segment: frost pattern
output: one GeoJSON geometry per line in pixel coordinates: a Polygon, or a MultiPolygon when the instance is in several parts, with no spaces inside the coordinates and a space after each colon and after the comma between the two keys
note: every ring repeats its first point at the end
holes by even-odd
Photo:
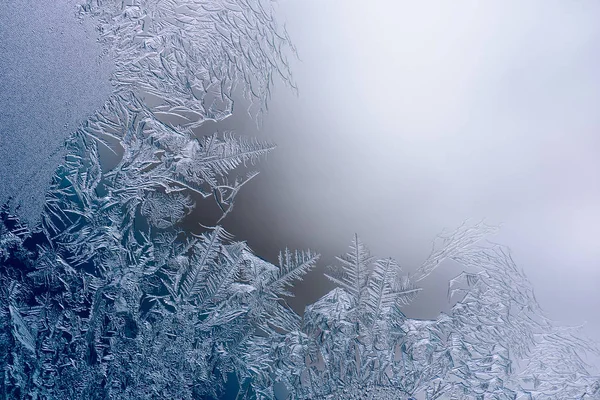
{"type": "Polygon", "coordinates": [[[233,169],[256,162],[260,156],[272,149],[271,145],[226,134],[196,139],[188,129],[174,130],[157,121],[133,95],[126,103],[122,98],[111,102],[71,138],[65,163],[58,169],[47,199],[40,229],[33,232],[3,210],[1,232],[2,327],[2,369],[4,376],[0,390],[7,398],[221,398],[231,380],[251,394],[250,383],[265,390],[263,397],[272,397],[272,377],[263,369],[268,362],[265,340],[296,328],[299,318],[282,299],[292,281],[299,279],[313,267],[319,256],[311,252],[282,252],[279,267],[255,257],[244,243],[236,242],[218,225],[198,235],[180,230],[177,225],[195,205],[189,193],[215,198],[226,214],[236,193],[249,177],[231,179],[233,169]],[[98,153],[102,135],[118,140],[124,152],[116,167],[104,172],[98,153]]]}
{"type": "Polygon", "coordinates": [[[284,49],[295,50],[284,27],[280,28],[273,14],[270,2],[261,0],[138,0],[126,2],[106,0],[87,0],[81,11],[94,16],[100,21],[102,38],[117,64],[114,80],[118,92],[134,92],[143,96],[158,118],[169,119],[174,123],[194,127],[200,126],[205,119],[221,119],[231,114],[236,90],[242,91],[246,98],[254,102],[249,111],[253,116],[259,116],[267,110],[267,103],[276,77],[295,88],[284,49]]]}
{"type": "Polygon", "coordinates": [[[227,133],[197,137],[194,129],[208,119],[220,119],[231,113],[237,84],[252,102],[256,116],[265,111],[274,75],[292,84],[282,47],[294,48],[265,5],[257,1],[87,1],[81,13],[98,19],[105,49],[117,60],[114,95],[68,140],[66,161],[56,170],[39,227],[29,228],[4,207],[0,212],[0,393],[5,398],[28,399],[218,399],[231,395],[237,399],[293,399],[407,399],[422,395],[428,399],[555,399],[600,398],[600,381],[579,356],[597,350],[572,329],[556,327],[544,317],[528,281],[502,246],[476,244],[497,229],[484,224],[466,225],[442,236],[429,257],[413,275],[403,273],[395,259],[373,257],[356,234],[349,250],[325,276],[339,286],[298,315],[285,303],[293,285],[314,267],[319,257],[314,251],[282,251],[276,266],[253,254],[246,244],[235,240],[217,223],[191,233],[180,228],[195,207],[204,207],[203,199],[215,199],[224,218],[232,209],[237,192],[257,173],[245,171],[272,150],[274,145],[227,133]],[[447,259],[464,265],[466,271],[450,282],[449,295],[456,302],[451,312],[429,321],[406,318],[401,309],[419,295],[418,285],[447,259]]]}
{"type": "MultiPolygon", "coordinates": [[[[1,225],[2,257],[1,326],[0,330],[3,378],[0,389],[5,398],[122,398],[131,399],[154,398],[220,398],[229,379],[235,380],[248,391],[250,382],[268,389],[274,383],[264,367],[269,361],[266,338],[287,332],[298,324],[298,316],[280,299],[285,287],[311,269],[319,257],[311,252],[282,252],[281,266],[274,266],[253,255],[244,243],[231,243],[228,234],[221,228],[182,240],[183,232],[148,229],[137,237],[133,232],[120,235],[116,227],[126,225],[127,214],[108,208],[99,212],[97,226],[73,223],[60,232],[48,231],[33,233],[3,211],[1,225]]],[[[265,388],[261,398],[273,397],[272,392],[265,388]]]]}
{"type": "Polygon", "coordinates": [[[598,349],[588,342],[579,338],[574,329],[554,326],[543,314],[535,298],[529,281],[513,262],[507,249],[498,245],[474,245],[478,240],[496,230],[481,223],[471,226],[464,225],[453,232],[440,236],[441,242],[413,276],[405,275],[393,259],[374,259],[356,235],[347,255],[339,258],[340,266],[332,267],[332,274],[326,276],[340,286],[306,308],[300,329],[287,335],[274,353],[275,363],[283,365],[278,376],[285,383],[293,398],[312,399],[406,399],[419,395],[429,399],[575,399],[600,398],[600,377],[591,373],[590,368],[580,357],[589,351],[598,354],[598,349]],[[444,260],[454,260],[468,269],[450,281],[449,298],[461,294],[450,314],[442,314],[435,320],[409,319],[402,313],[401,308],[415,297],[419,290],[414,283],[429,274],[444,260]]]}

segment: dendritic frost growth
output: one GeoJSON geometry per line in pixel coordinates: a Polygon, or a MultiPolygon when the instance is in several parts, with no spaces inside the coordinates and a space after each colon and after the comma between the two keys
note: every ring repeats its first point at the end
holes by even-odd
{"type": "Polygon", "coordinates": [[[181,228],[194,209],[204,206],[203,199],[215,199],[223,218],[231,212],[238,191],[257,174],[246,170],[274,149],[274,145],[228,132],[198,137],[195,129],[208,119],[217,120],[231,114],[237,88],[252,102],[251,115],[258,116],[264,112],[275,75],[293,86],[284,49],[293,49],[285,32],[272,15],[270,3],[257,0],[222,1],[162,0],[109,1],[89,0],[81,7],[82,16],[97,20],[104,47],[116,61],[115,92],[68,140],[65,159],[55,173],[38,227],[29,226],[4,206],[0,213],[0,393],[3,398],[28,399],[267,399],[486,399],[600,399],[600,379],[580,357],[587,352],[598,352],[593,344],[578,337],[576,330],[554,326],[544,315],[523,272],[515,264],[506,248],[480,242],[498,229],[483,224],[465,225],[440,237],[430,255],[414,274],[404,273],[395,259],[374,257],[356,234],[349,249],[325,275],[336,287],[299,315],[285,303],[295,282],[311,271],[320,257],[312,251],[282,251],[275,265],[256,256],[244,242],[237,241],[217,223],[192,233],[181,228]],[[459,263],[466,270],[448,283],[452,310],[431,321],[408,318],[401,309],[419,297],[418,283],[436,271],[446,259],[459,263]]]}

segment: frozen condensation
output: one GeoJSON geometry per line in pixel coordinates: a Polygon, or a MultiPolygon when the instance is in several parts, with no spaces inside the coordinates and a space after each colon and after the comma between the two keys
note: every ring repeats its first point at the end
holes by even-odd
{"type": "Polygon", "coordinates": [[[507,249],[501,246],[475,244],[483,235],[495,232],[494,228],[481,224],[463,225],[455,231],[441,236],[438,244],[414,276],[404,274],[393,259],[374,259],[356,235],[347,255],[338,258],[339,265],[331,268],[329,278],[339,286],[314,304],[307,307],[299,329],[287,335],[275,345],[274,362],[279,366],[278,377],[285,385],[293,398],[308,399],[404,399],[415,398],[438,399],[600,399],[600,379],[580,357],[585,353],[599,351],[592,344],[578,337],[575,329],[557,327],[545,318],[534,296],[531,285],[521,270],[516,267],[507,249]],[[418,291],[414,284],[445,260],[453,260],[466,267],[465,271],[450,282],[449,296],[460,296],[449,315],[442,313],[436,320],[408,319],[401,311],[403,305],[414,299],[418,291]]]}
{"type": "MultiPolygon", "coordinates": [[[[251,100],[253,117],[264,112],[275,75],[293,86],[284,53],[293,48],[266,1],[95,0],[81,5],[81,18],[98,23],[102,47],[117,66],[111,79],[115,88],[102,107],[75,128],[65,145],[66,156],[54,173],[37,227],[26,223],[5,206],[0,212],[0,393],[4,398],[27,399],[281,399],[600,399],[600,379],[581,357],[587,352],[598,352],[592,343],[580,338],[574,329],[554,326],[543,314],[526,277],[502,246],[479,243],[498,229],[482,224],[464,225],[439,237],[430,255],[413,275],[404,273],[395,259],[373,257],[356,234],[346,255],[340,256],[325,276],[338,286],[298,315],[286,303],[295,282],[314,268],[320,256],[312,251],[282,251],[276,265],[262,259],[217,224],[194,233],[180,229],[202,198],[213,198],[225,218],[231,212],[237,192],[257,174],[249,169],[275,146],[229,132],[198,137],[194,130],[208,120],[218,120],[231,114],[237,88],[251,100]],[[450,281],[448,293],[454,307],[434,320],[408,319],[401,309],[419,297],[418,283],[435,272],[448,259],[463,265],[466,271],[450,281]]],[[[21,107],[8,104],[9,114],[21,107]]],[[[25,12],[12,1],[8,6],[25,12]]]]}
{"type": "Polygon", "coordinates": [[[219,120],[231,115],[235,95],[239,92],[253,102],[248,113],[257,118],[267,110],[267,101],[276,78],[295,88],[286,56],[286,49],[295,51],[284,28],[278,24],[273,14],[271,2],[260,0],[211,0],[207,1],[189,0],[139,0],[127,2],[88,0],[82,7],[82,12],[93,15],[100,23],[102,41],[117,62],[114,80],[118,93],[131,91],[143,99],[156,117],[173,125],[197,127],[206,119],[219,120]]]}
{"type": "Polygon", "coordinates": [[[44,193],[50,183],[54,170],[63,160],[65,153],[63,144],[70,134],[89,116],[104,103],[112,91],[109,80],[112,69],[110,59],[103,54],[94,22],[77,18],[77,0],[55,0],[48,2],[29,0],[5,0],[0,8],[0,99],[0,204],[5,204],[10,198],[13,211],[19,205],[19,215],[32,223],[38,221],[44,200],[44,193]]]}

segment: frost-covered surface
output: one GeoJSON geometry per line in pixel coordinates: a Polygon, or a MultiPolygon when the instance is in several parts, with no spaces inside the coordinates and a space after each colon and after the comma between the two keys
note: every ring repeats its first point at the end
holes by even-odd
{"type": "Polygon", "coordinates": [[[347,256],[338,258],[340,263],[328,277],[340,286],[306,309],[300,329],[287,335],[285,341],[273,352],[277,364],[286,366],[278,371],[280,379],[286,383],[294,398],[352,399],[396,399],[420,396],[430,399],[567,399],[600,398],[600,379],[580,357],[587,353],[599,352],[594,345],[578,337],[575,329],[557,327],[545,318],[535,298],[529,281],[513,262],[507,249],[496,244],[474,245],[477,240],[495,230],[483,224],[462,227],[441,237],[442,242],[412,277],[403,273],[393,259],[373,259],[364,245],[356,235],[347,256]],[[419,320],[406,318],[401,310],[419,291],[414,285],[444,260],[454,260],[467,269],[449,282],[449,297],[460,296],[449,315],[442,313],[436,320],[419,320]]]}
{"type": "MultiPolygon", "coordinates": [[[[291,285],[314,266],[319,256],[311,252],[282,252],[277,266],[254,256],[243,242],[234,242],[220,226],[198,236],[150,224],[139,230],[132,229],[131,197],[116,198],[114,202],[92,195],[99,179],[83,170],[99,171],[93,160],[76,158],[50,192],[63,196],[49,202],[44,230],[34,233],[4,211],[0,216],[0,299],[1,393],[7,398],[182,398],[222,398],[232,384],[240,398],[275,398],[275,385],[285,385],[289,398],[298,399],[442,399],[591,399],[600,397],[600,381],[579,356],[596,349],[569,329],[554,326],[543,317],[526,277],[516,268],[505,248],[495,246],[461,246],[487,230],[486,226],[463,227],[447,237],[441,252],[434,252],[424,265],[450,258],[467,266],[469,270],[450,282],[451,294],[462,284],[462,297],[449,313],[430,321],[407,318],[400,309],[419,293],[414,282],[419,278],[405,275],[393,259],[373,259],[358,237],[329,277],[340,285],[308,308],[301,319],[283,301],[291,285]]],[[[136,216],[136,225],[145,218],[136,216]]]]}
{"type": "Polygon", "coordinates": [[[544,317],[525,276],[502,246],[477,244],[496,229],[483,224],[465,225],[441,237],[428,259],[411,275],[404,273],[393,259],[373,258],[356,235],[350,249],[326,275],[338,287],[313,304],[300,317],[284,302],[293,284],[315,266],[319,256],[311,251],[282,251],[276,266],[253,254],[244,242],[235,241],[221,226],[204,227],[202,234],[180,230],[194,208],[203,206],[202,199],[215,199],[224,217],[231,211],[236,194],[256,173],[246,171],[274,147],[230,132],[197,138],[193,130],[209,119],[220,119],[231,113],[236,84],[253,102],[252,115],[265,111],[273,75],[292,83],[283,52],[289,41],[270,13],[268,2],[249,1],[92,1],[81,7],[82,16],[96,18],[101,28],[103,45],[116,61],[115,90],[104,106],[76,130],[67,143],[65,160],[56,171],[46,199],[40,225],[32,228],[3,208],[0,215],[0,395],[5,398],[90,399],[217,399],[230,395],[238,399],[271,399],[284,396],[294,399],[515,399],[519,398],[558,399],[600,398],[599,380],[579,356],[596,349],[570,329],[556,327],[544,317]],[[447,259],[464,265],[466,271],[450,282],[449,295],[455,302],[451,312],[429,321],[406,318],[401,308],[419,296],[418,282],[430,276],[447,259]],[[101,152],[111,155],[112,163],[102,159],[101,152]]]}
{"type": "Polygon", "coordinates": [[[226,215],[232,207],[235,194],[255,173],[235,175],[233,169],[254,163],[274,146],[229,134],[195,138],[187,128],[174,129],[158,120],[133,94],[116,96],[70,139],[64,164],[58,168],[46,200],[40,228],[34,233],[5,211],[2,215],[0,257],[2,349],[0,392],[7,398],[187,398],[220,398],[231,380],[250,392],[250,382],[270,393],[273,382],[265,366],[269,365],[267,339],[296,328],[299,318],[281,299],[290,284],[314,266],[318,256],[311,252],[282,252],[280,266],[274,266],[253,255],[243,242],[234,242],[219,225],[199,234],[180,231],[178,225],[194,207],[197,199],[213,197],[226,215]],[[123,149],[119,163],[110,170],[103,170],[97,148],[115,143],[123,149]]]}
{"type": "Polygon", "coordinates": [[[77,0],[55,0],[48,2],[29,0],[4,0],[0,7],[0,128],[0,204],[4,204],[12,196],[12,210],[19,206],[19,215],[31,222],[38,222],[43,205],[44,194],[50,183],[54,171],[64,158],[64,142],[77,127],[106,101],[112,90],[109,80],[112,69],[111,60],[103,55],[94,21],[78,19],[77,0]]]}
{"type": "Polygon", "coordinates": [[[222,119],[231,114],[236,88],[254,103],[248,111],[256,118],[266,111],[268,99],[275,79],[280,79],[294,87],[286,56],[288,50],[295,51],[284,28],[279,26],[273,15],[271,2],[263,0],[148,0],[122,1],[88,0],[82,7],[82,12],[94,16],[100,23],[102,41],[116,61],[116,72],[113,81],[119,93],[132,91],[143,98],[159,119],[170,119],[172,124],[197,127],[206,119],[222,119]]]}

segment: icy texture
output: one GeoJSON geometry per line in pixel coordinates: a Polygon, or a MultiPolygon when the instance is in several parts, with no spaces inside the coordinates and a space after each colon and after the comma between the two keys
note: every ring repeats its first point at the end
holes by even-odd
{"type": "Polygon", "coordinates": [[[34,233],[4,211],[0,228],[0,281],[2,372],[0,391],[6,398],[178,398],[220,398],[230,380],[249,391],[251,381],[271,397],[273,381],[264,367],[269,364],[266,338],[296,329],[300,318],[281,300],[291,283],[309,271],[319,257],[311,252],[283,252],[277,267],[253,255],[244,243],[234,242],[219,225],[198,235],[178,230],[177,225],[195,205],[193,198],[214,197],[226,215],[236,193],[249,177],[232,179],[232,171],[245,163],[250,165],[273,146],[227,134],[196,139],[186,128],[175,130],[157,121],[135,97],[114,99],[71,138],[65,163],[57,171],[46,201],[40,230],[34,233]],[[102,170],[97,147],[108,144],[100,135],[116,140],[123,149],[120,161],[109,171],[102,170]]]}
{"type": "Polygon", "coordinates": [[[54,171],[64,158],[64,142],[79,125],[104,103],[111,93],[110,76],[112,70],[110,59],[103,56],[93,21],[77,19],[77,0],[3,0],[0,6],[0,120],[0,206],[12,198],[11,205],[13,211],[19,206],[19,215],[31,222],[38,222],[43,205],[44,194],[50,183],[54,171]]]}
{"type": "Polygon", "coordinates": [[[341,265],[333,268],[329,278],[340,286],[306,309],[300,330],[290,333],[274,353],[280,379],[285,383],[293,398],[312,399],[403,399],[418,395],[431,399],[569,399],[600,398],[600,377],[591,374],[580,355],[599,351],[588,342],[577,337],[575,330],[553,326],[544,316],[536,301],[530,284],[524,275],[515,265],[506,249],[497,245],[472,245],[484,235],[493,232],[493,228],[481,224],[473,226],[463,226],[450,234],[441,236],[442,242],[412,277],[402,274],[396,262],[390,259],[373,259],[364,245],[356,235],[347,256],[338,258],[341,265]],[[450,282],[449,296],[462,295],[449,315],[442,314],[435,320],[428,321],[405,318],[400,308],[413,298],[417,291],[413,283],[429,274],[447,258],[469,268],[450,282]]]}
{"type": "MultiPolygon", "coordinates": [[[[600,381],[579,356],[596,349],[570,329],[553,326],[541,313],[526,277],[516,267],[505,249],[496,245],[474,246],[471,241],[492,229],[484,226],[462,227],[444,238],[441,251],[434,250],[424,266],[451,259],[470,268],[450,282],[450,295],[463,294],[450,313],[429,321],[406,318],[400,309],[419,293],[414,282],[423,272],[407,277],[393,259],[374,259],[356,235],[348,254],[339,258],[340,266],[331,268],[330,279],[341,285],[307,308],[302,319],[291,310],[281,297],[291,295],[288,288],[314,266],[319,257],[311,252],[281,252],[277,267],[255,256],[244,243],[234,242],[220,226],[198,235],[150,226],[135,232],[129,225],[131,197],[111,205],[92,193],[96,184],[94,156],[84,159],[74,155],[70,172],[58,175],[52,192],[64,211],[63,215],[48,211],[45,230],[34,233],[5,211],[0,214],[0,356],[0,366],[5,377],[0,381],[0,393],[7,398],[182,398],[223,398],[229,384],[239,388],[238,398],[275,399],[275,386],[283,383],[292,399],[518,399],[600,399],[600,381]],[[81,221],[87,213],[93,220],[81,221]]],[[[93,141],[85,150],[94,155],[93,141]]]]}
{"type": "Polygon", "coordinates": [[[118,1],[88,0],[82,8],[83,12],[94,15],[101,23],[102,40],[118,63],[114,81],[118,91],[131,91],[148,100],[148,104],[159,118],[168,119],[171,123],[195,127],[207,119],[221,119],[231,114],[236,85],[253,104],[248,112],[258,117],[265,111],[274,79],[278,78],[294,87],[284,49],[294,50],[285,30],[279,27],[272,13],[270,2],[261,0],[150,0],[118,1]]]}
{"type": "Polygon", "coordinates": [[[253,116],[264,112],[274,74],[291,84],[282,48],[290,44],[284,31],[277,26],[266,3],[234,1],[90,1],[81,8],[82,14],[94,16],[100,23],[103,44],[117,63],[114,93],[97,113],[80,126],[67,143],[65,162],[56,170],[38,227],[33,230],[3,207],[0,219],[0,397],[22,399],[216,399],[231,395],[237,399],[275,399],[275,393],[294,399],[445,399],[553,399],[600,398],[599,380],[579,357],[585,352],[597,350],[572,329],[555,327],[543,316],[530,284],[502,246],[476,244],[497,229],[482,224],[466,225],[442,237],[430,256],[413,275],[404,274],[395,260],[373,258],[356,235],[350,249],[326,275],[337,287],[298,316],[285,302],[294,284],[314,267],[319,256],[311,251],[282,251],[276,266],[253,254],[244,242],[237,242],[218,224],[189,233],[180,229],[194,208],[204,206],[203,199],[215,199],[224,218],[232,209],[237,192],[257,173],[244,171],[273,149],[273,145],[226,132],[197,138],[193,130],[207,120],[223,118],[231,113],[236,84],[253,102],[253,116]],[[419,295],[417,283],[433,273],[446,259],[462,264],[467,270],[450,282],[449,294],[455,303],[450,314],[428,321],[406,318],[401,309],[419,295]]]}
{"type": "Polygon", "coordinates": [[[314,266],[318,256],[311,252],[283,252],[277,267],[253,255],[244,243],[234,242],[219,225],[197,235],[179,230],[178,225],[202,198],[215,198],[224,218],[231,210],[237,191],[257,173],[230,174],[236,167],[253,165],[274,146],[227,133],[196,138],[192,129],[207,119],[222,119],[230,113],[236,84],[240,83],[259,115],[265,106],[275,71],[289,82],[282,51],[288,40],[259,2],[244,3],[170,2],[127,3],[109,2],[85,4],[81,9],[83,15],[93,15],[99,23],[104,47],[116,61],[115,90],[105,106],[83,124],[67,143],[67,157],[56,173],[46,201],[40,228],[33,232],[4,209],[0,226],[0,347],[1,392],[4,398],[178,398],[220,398],[234,381],[247,396],[272,397],[272,378],[265,366],[269,365],[266,339],[295,329],[300,318],[281,299],[291,284],[314,266]]]}
{"type": "MultiPolygon", "coordinates": [[[[120,207],[110,207],[95,212],[96,224],[71,223],[52,237],[46,232],[33,235],[16,220],[3,213],[0,225],[1,298],[0,319],[0,365],[4,375],[0,383],[0,391],[4,398],[102,399],[107,398],[141,399],[146,398],[220,398],[228,379],[237,381],[248,390],[250,380],[268,388],[272,383],[265,367],[269,362],[265,338],[287,331],[298,323],[298,317],[279,298],[288,284],[308,271],[318,258],[311,252],[283,253],[281,267],[276,267],[253,255],[243,243],[228,244],[227,233],[221,228],[184,240],[181,232],[147,232],[136,239],[133,233],[120,232],[118,228],[126,224],[126,212],[120,207]]],[[[93,199],[77,198],[73,204],[93,199]]],[[[273,397],[267,388],[265,397],[273,397]]],[[[79,218],[72,208],[73,219],[79,218]]]]}

